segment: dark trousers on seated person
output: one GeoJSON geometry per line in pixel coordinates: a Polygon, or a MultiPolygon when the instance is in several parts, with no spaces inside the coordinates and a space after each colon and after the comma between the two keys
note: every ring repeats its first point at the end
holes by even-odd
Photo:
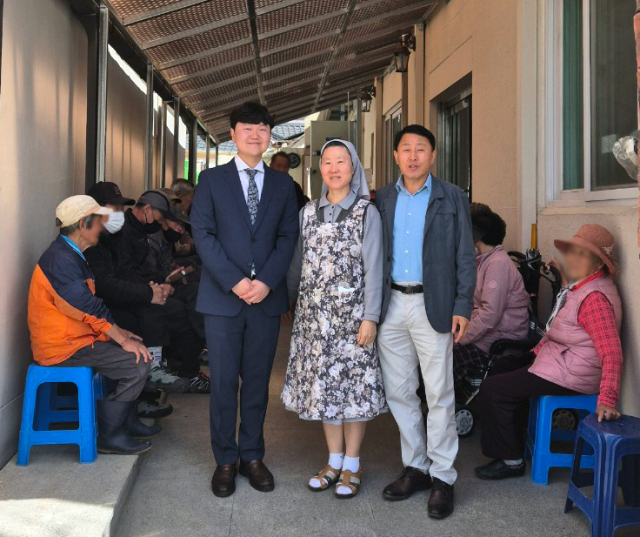
{"type": "Polygon", "coordinates": [[[528,418],[529,398],[533,396],[553,395],[557,396],[578,395],[575,391],[557,385],[529,372],[527,366],[511,372],[488,377],[482,384],[480,390],[481,420],[481,444],[483,454],[489,458],[498,459],[516,460],[524,457],[526,428],[528,418]]]}
{"type": "Polygon", "coordinates": [[[263,433],[263,426],[268,403],[270,377],[278,338],[280,323],[280,316],[267,316],[260,305],[243,305],[239,314],[232,317],[205,314],[205,326],[208,346],[211,381],[210,410],[211,440],[212,449],[218,465],[235,464],[240,457],[243,461],[262,460],[265,452],[263,433]],[[239,388],[240,392],[240,426],[238,440],[236,442],[236,426],[239,388]]]}
{"type": "Polygon", "coordinates": [[[131,402],[136,400],[142,391],[145,384],[151,363],[145,363],[142,359],[137,364],[135,354],[126,351],[112,341],[104,342],[99,341],[81,349],[57,366],[80,367],[84,366],[91,367],[97,372],[104,376],[117,381],[114,391],[107,395],[106,399],[117,401],[131,402]]]}
{"type": "Polygon", "coordinates": [[[128,310],[120,308],[109,308],[117,324],[143,338],[144,344],[148,347],[163,347],[166,353],[164,358],[173,358],[182,364],[178,371],[178,375],[185,378],[191,378],[197,375],[200,369],[199,356],[204,346],[204,342],[193,329],[189,319],[189,315],[185,304],[170,296],[164,305],[150,305],[128,310]]]}
{"type": "Polygon", "coordinates": [[[453,348],[453,368],[454,382],[458,383],[475,370],[483,368],[487,363],[489,359],[489,354],[472,344],[467,345],[455,344],[453,348]]]}

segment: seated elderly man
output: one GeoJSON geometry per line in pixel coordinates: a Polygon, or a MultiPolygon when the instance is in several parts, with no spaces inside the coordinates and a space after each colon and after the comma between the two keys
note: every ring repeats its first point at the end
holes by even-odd
{"type": "Polygon", "coordinates": [[[99,236],[103,229],[102,218],[113,211],[102,207],[91,197],[82,195],[67,198],[56,208],[56,222],[60,229],[60,233],[39,260],[32,277],[29,293],[28,318],[33,354],[36,362],[45,366],[89,366],[117,382],[114,391],[99,401],[97,407],[99,428],[98,449],[101,453],[132,454],[144,452],[151,447],[151,443],[133,438],[151,438],[162,429],[158,426],[148,427],[139,421],[133,404],[144,387],[152,358],[138,337],[116,325],[102,300],[95,296],[93,276],[84,256],[86,249],[97,244],[99,236]]]}
{"type": "MultiPolygon", "coordinates": [[[[180,212],[184,213],[184,217],[188,217],[193,199],[195,189],[193,183],[185,179],[179,178],[173,182],[170,189],[161,189],[166,193],[171,192],[173,196],[169,196],[172,200],[172,205],[178,204],[180,212]]],[[[182,257],[196,257],[197,259],[195,244],[189,230],[185,230],[180,239],[173,244],[173,251],[175,256],[182,257]]]]}
{"type": "Polygon", "coordinates": [[[525,339],[528,334],[529,308],[529,297],[525,289],[522,277],[512,260],[502,246],[506,233],[506,222],[486,205],[475,203],[470,208],[474,241],[476,250],[477,277],[472,315],[467,332],[459,344],[455,345],[453,351],[454,379],[457,383],[473,370],[485,366],[489,358],[488,352],[493,342],[499,339],[525,339]]]}
{"type": "Polygon", "coordinates": [[[524,475],[524,447],[526,407],[531,396],[556,395],[599,394],[596,411],[599,421],[619,419],[620,415],[616,409],[622,366],[622,349],[619,335],[622,317],[621,302],[614,279],[618,273],[613,258],[614,238],[603,226],[591,224],[582,226],[571,240],[555,240],[555,247],[565,255],[564,268],[552,260],[563,276],[563,285],[547,324],[545,335],[534,351],[535,357],[532,365],[511,372],[488,377],[481,386],[482,432],[481,441],[483,454],[495,460],[474,470],[479,478],[495,480],[524,475]]]}
{"type": "Polygon", "coordinates": [[[209,393],[210,387],[208,376],[200,370],[199,356],[204,347],[204,337],[198,331],[195,315],[195,309],[190,307],[191,294],[195,295],[197,290],[189,292],[182,288],[193,288],[195,284],[185,285],[181,283],[187,271],[184,266],[172,267],[171,248],[163,248],[160,238],[160,250],[156,249],[158,242],[154,237],[163,236],[163,226],[167,220],[175,221],[177,217],[166,194],[160,190],[152,190],[144,192],[134,207],[125,213],[122,230],[113,237],[113,248],[116,257],[115,278],[144,285],[157,284],[167,292],[166,303],[162,308],[170,315],[168,323],[147,323],[148,329],[141,327],[143,337],[147,340],[154,332],[154,370],[162,359],[162,348],[170,344],[174,352],[172,357],[176,363],[179,377],[189,380],[188,391],[194,393],[209,393]],[[155,343],[155,340],[161,340],[171,337],[171,343],[155,343]]]}

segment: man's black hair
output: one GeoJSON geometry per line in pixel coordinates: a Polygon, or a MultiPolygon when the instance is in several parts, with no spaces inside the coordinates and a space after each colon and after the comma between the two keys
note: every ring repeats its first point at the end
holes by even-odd
{"type": "Polygon", "coordinates": [[[246,102],[231,111],[229,119],[232,130],[236,128],[237,122],[256,125],[262,124],[268,125],[272,130],[274,126],[274,121],[267,108],[258,102],[246,102]]]}
{"type": "Polygon", "coordinates": [[[487,205],[479,203],[472,203],[470,206],[470,211],[474,236],[478,240],[480,240],[486,244],[492,246],[496,246],[502,244],[506,235],[506,223],[500,216],[492,211],[487,205]]]}
{"type": "Polygon", "coordinates": [[[279,151],[272,155],[271,160],[271,164],[278,157],[283,158],[287,160],[289,165],[291,165],[291,159],[289,155],[285,152],[283,151],[279,151]]]}
{"type": "Polygon", "coordinates": [[[433,150],[437,149],[436,148],[436,139],[432,132],[423,126],[417,124],[413,124],[405,127],[395,135],[394,140],[394,150],[397,151],[400,144],[401,140],[405,134],[415,134],[427,138],[433,150]]]}

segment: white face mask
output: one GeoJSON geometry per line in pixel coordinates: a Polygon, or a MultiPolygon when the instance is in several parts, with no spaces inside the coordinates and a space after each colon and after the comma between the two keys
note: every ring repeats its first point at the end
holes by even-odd
{"type": "Polygon", "coordinates": [[[108,221],[103,224],[105,229],[111,234],[114,234],[121,230],[123,226],[125,221],[125,217],[123,212],[114,212],[109,214],[108,221]]]}

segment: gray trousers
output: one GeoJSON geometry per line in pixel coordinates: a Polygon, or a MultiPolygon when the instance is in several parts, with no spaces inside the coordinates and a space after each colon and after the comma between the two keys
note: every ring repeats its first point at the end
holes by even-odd
{"type": "Polygon", "coordinates": [[[100,374],[117,381],[116,389],[106,396],[107,399],[117,401],[135,401],[142,391],[147,378],[151,363],[145,363],[141,358],[140,363],[136,364],[135,355],[124,350],[114,342],[96,342],[79,350],[68,359],[56,365],[61,366],[78,367],[82,366],[91,367],[100,374]]]}

